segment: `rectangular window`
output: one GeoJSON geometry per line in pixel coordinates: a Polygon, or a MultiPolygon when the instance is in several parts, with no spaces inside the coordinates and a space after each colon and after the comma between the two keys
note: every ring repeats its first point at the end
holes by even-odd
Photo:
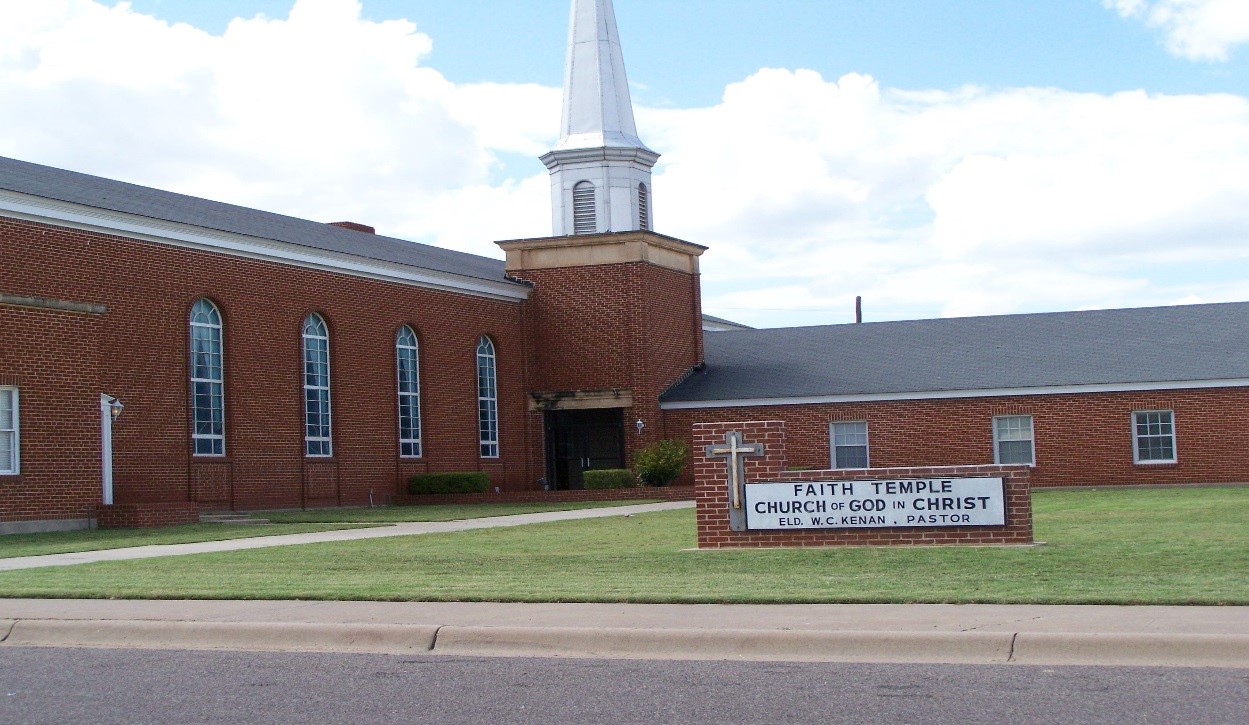
{"type": "Polygon", "coordinates": [[[993,418],[993,427],[995,451],[995,462],[1002,465],[1013,464],[1035,465],[1033,422],[1032,416],[1019,415],[1017,416],[1001,416],[993,418]]]}
{"type": "Polygon", "coordinates": [[[864,421],[858,422],[840,422],[832,423],[830,427],[830,434],[832,445],[832,469],[864,469],[869,468],[868,441],[868,424],[864,421]]]}
{"type": "Polygon", "coordinates": [[[0,388],[0,475],[15,475],[19,473],[19,409],[18,392],[16,388],[0,388]]]}
{"type": "Polygon", "coordinates": [[[1173,410],[1163,411],[1138,411],[1133,413],[1134,435],[1134,458],[1136,463],[1176,463],[1176,451],[1173,410]]]}

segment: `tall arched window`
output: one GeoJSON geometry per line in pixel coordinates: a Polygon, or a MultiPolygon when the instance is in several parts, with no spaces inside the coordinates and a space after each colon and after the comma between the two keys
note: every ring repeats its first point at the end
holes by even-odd
{"type": "Polygon", "coordinates": [[[190,316],[190,360],[192,443],[194,455],[209,456],[224,456],[224,395],[222,319],[218,308],[209,300],[202,299],[193,306],[190,316]]]}
{"type": "Polygon", "coordinates": [[[498,409],[497,400],[496,359],[494,343],[486,336],[482,336],[477,347],[477,372],[479,409],[480,455],[486,458],[497,458],[499,453],[498,409]]]}
{"type": "Polygon", "coordinates": [[[644,182],[638,185],[639,219],[639,230],[650,230],[649,190],[647,186],[644,182]]]}
{"type": "Polygon", "coordinates": [[[414,331],[409,326],[404,326],[399,331],[396,344],[398,385],[399,437],[401,457],[418,457],[422,455],[419,389],[419,351],[418,340],[414,331]]]}
{"type": "Polygon", "coordinates": [[[332,456],[330,378],[329,345],[328,330],[322,317],[312,312],[304,321],[302,337],[303,345],[303,382],[305,409],[305,451],[307,456],[318,457],[332,456]]]}
{"type": "Polygon", "coordinates": [[[574,234],[594,234],[597,230],[596,199],[596,188],[590,181],[581,181],[574,186],[573,191],[574,234]]]}

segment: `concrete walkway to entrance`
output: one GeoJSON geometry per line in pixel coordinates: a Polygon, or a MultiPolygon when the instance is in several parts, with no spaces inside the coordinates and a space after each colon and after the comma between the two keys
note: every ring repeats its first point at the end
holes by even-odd
{"type": "Polygon", "coordinates": [[[491,528],[509,527],[548,522],[624,516],[642,513],[695,507],[692,500],[662,503],[548,512],[440,522],[413,522],[364,528],[181,544],[145,546],[93,551],[0,559],[0,572],[53,566],[66,566],[106,561],[117,561],[306,544],[444,533],[491,528]]]}

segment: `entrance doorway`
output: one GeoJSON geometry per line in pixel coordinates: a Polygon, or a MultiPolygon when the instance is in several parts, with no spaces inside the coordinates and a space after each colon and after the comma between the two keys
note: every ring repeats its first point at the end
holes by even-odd
{"type": "Polygon", "coordinates": [[[546,442],[548,469],[548,480],[554,490],[584,489],[583,474],[584,470],[624,469],[624,448],[623,409],[611,409],[550,411],[545,413],[546,442]]]}

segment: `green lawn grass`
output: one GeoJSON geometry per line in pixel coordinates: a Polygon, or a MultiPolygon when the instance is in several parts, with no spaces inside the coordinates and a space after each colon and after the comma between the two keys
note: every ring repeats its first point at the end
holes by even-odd
{"type": "Polygon", "coordinates": [[[177,544],[312,532],[349,528],[362,528],[353,524],[281,525],[262,525],[190,524],[185,525],[145,529],[103,529],[0,536],[0,559],[16,557],[79,552],[152,545],[177,544]]]}
{"type": "Polygon", "coordinates": [[[149,529],[104,529],[0,536],[0,559],[16,557],[100,550],[150,545],[176,544],[311,532],[408,522],[449,521],[540,512],[619,506],[649,503],[654,501],[621,501],[617,502],[408,506],[393,507],[269,512],[255,515],[269,520],[273,525],[242,525],[196,524],[149,529]]]}
{"type": "Polygon", "coordinates": [[[733,551],[689,551],[694,545],[694,515],[690,510],[396,539],[309,545],[262,550],[0,573],[0,591],[7,596],[64,597],[213,598],[643,602],[872,602],[1118,604],[1249,604],[1249,488],[1037,492],[1035,496],[1036,533],[1046,546],[1026,548],[863,548],[733,551]]]}
{"type": "Polygon", "coordinates": [[[387,523],[448,521],[523,514],[530,513],[637,505],[657,502],[653,500],[628,500],[623,501],[571,502],[557,503],[444,505],[422,506],[397,506],[377,508],[332,509],[305,511],[282,511],[257,514],[275,523],[387,523]]]}

